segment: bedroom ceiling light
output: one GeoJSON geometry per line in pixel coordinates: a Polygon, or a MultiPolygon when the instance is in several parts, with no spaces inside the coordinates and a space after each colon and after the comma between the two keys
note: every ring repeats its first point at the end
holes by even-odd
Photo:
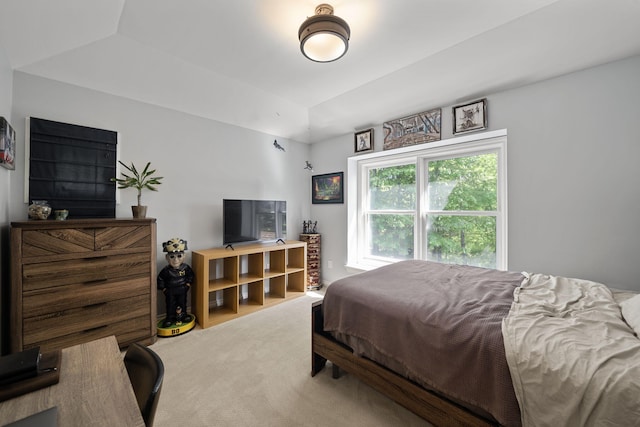
{"type": "Polygon", "coordinates": [[[305,57],[316,62],[331,62],[337,60],[347,52],[350,35],[350,26],[342,19],[333,14],[333,7],[328,4],[319,4],[315,10],[315,15],[306,19],[300,27],[298,33],[301,51],[305,57]]]}

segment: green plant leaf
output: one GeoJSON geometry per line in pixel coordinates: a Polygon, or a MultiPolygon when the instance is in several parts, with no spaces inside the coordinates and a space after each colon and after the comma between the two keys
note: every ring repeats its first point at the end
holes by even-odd
{"type": "Polygon", "coordinates": [[[136,188],[138,192],[138,205],[140,205],[141,199],[141,194],[143,189],[147,189],[151,191],[158,191],[155,186],[161,184],[163,177],[151,176],[156,173],[156,169],[151,169],[150,162],[147,163],[141,173],[139,173],[133,162],[130,166],[119,160],[119,164],[123,166],[129,173],[123,171],[121,172],[122,178],[111,178],[110,181],[116,183],[119,189],[132,188],[136,188]]]}

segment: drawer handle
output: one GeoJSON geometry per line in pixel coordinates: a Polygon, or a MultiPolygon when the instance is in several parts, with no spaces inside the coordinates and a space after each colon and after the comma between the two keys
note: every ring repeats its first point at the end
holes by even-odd
{"type": "Polygon", "coordinates": [[[107,302],[98,302],[100,303],[96,303],[83,306],[85,309],[98,307],[107,304],[107,302]]]}
{"type": "Polygon", "coordinates": [[[103,326],[99,326],[92,328],[87,329],[82,332],[84,333],[90,333],[98,330],[103,329],[107,327],[107,325],[101,325],[103,326]]]}
{"type": "Polygon", "coordinates": [[[106,255],[102,255],[104,256],[99,256],[88,258],[82,258],[84,262],[88,261],[91,261],[99,259],[104,259],[109,257],[106,255]]]}
{"type": "Polygon", "coordinates": [[[84,282],[83,284],[88,286],[93,285],[99,284],[108,281],[108,278],[100,278],[102,279],[98,279],[90,281],[84,282]]]}

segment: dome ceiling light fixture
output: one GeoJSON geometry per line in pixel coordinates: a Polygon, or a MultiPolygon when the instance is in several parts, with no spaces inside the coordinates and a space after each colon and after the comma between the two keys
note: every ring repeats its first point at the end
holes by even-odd
{"type": "Polygon", "coordinates": [[[301,51],[305,57],[316,62],[332,62],[342,57],[348,49],[350,34],[350,27],[343,19],[334,15],[333,7],[328,4],[324,3],[319,5],[315,8],[315,15],[307,18],[300,27],[298,33],[301,51]]]}

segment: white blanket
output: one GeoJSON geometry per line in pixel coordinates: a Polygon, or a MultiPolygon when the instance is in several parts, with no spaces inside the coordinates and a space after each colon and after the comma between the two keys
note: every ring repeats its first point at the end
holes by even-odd
{"type": "Polygon", "coordinates": [[[622,318],[620,309],[608,287],[594,282],[531,273],[514,292],[514,301],[508,316],[503,320],[502,329],[507,359],[521,411],[523,426],[640,426],[640,340],[622,318]]]}

